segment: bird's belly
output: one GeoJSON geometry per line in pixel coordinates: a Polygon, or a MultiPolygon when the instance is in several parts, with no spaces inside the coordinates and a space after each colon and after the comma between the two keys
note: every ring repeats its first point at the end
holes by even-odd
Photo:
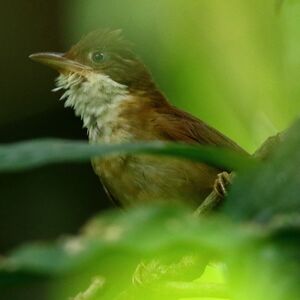
{"type": "Polygon", "coordinates": [[[105,159],[94,159],[94,166],[96,173],[100,176],[103,183],[113,196],[124,206],[129,206],[134,204],[157,201],[180,202],[189,203],[193,205],[200,204],[211,191],[217,175],[220,171],[204,164],[194,163],[186,160],[146,155],[141,155],[137,156],[123,156],[105,159]]]}

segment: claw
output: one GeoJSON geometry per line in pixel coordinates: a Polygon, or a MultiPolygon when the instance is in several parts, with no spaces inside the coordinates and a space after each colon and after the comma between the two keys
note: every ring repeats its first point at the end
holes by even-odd
{"type": "Polygon", "coordinates": [[[214,191],[222,198],[227,196],[227,186],[231,184],[232,182],[232,178],[229,173],[225,172],[221,172],[223,173],[218,174],[213,187],[214,191]]]}

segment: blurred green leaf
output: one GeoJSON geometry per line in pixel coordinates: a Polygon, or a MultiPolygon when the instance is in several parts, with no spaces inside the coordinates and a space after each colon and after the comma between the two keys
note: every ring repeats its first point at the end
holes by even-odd
{"type": "Polygon", "coordinates": [[[261,247],[249,248],[241,255],[232,259],[231,270],[232,281],[234,285],[233,289],[237,299],[246,300],[251,299],[262,300],[266,299],[283,300],[299,299],[300,257],[299,253],[300,239],[300,203],[299,199],[300,189],[300,121],[297,121],[287,132],[282,135],[281,142],[276,145],[274,150],[261,165],[255,167],[247,172],[239,174],[232,186],[230,195],[223,207],[223,212],[239,225],[251,222],[263,230],[267,230],[271,233],[269,237],[261,247]]]}
{"type": "Polygon", "coordinates": [[[37,140],[35,141],[22,142],[6,145],[0,145],[0,171],[18,171],[38,167],[52,163],[66,162],[87,161],[92,157],[101,157],[125,153],[138,154],[144,153],[158,155],[167,155],[190,159],[199,162],[203,162],[222,168],[233,170],[239,170],[248,168],[256,163],[251,157],[233,152],[226,149],[222,149],[214,147],[194,146],[181,144],[157,142],[147,143],[125,144],[108,145],[100,144],[88,144],[87,142],[79,141],[51,140],[37,140]]]}
{"type": "Polygon", "coordinates": [[[181,250],[213,255],[225,255],[250,242],[254,236],[251,230],[232,227],[230,223],[221,220],[217,221],[199,220],[191,216],[191,212],[182,207],[142,207],[131,210],[125,214],[118,212],[112,212],[96,218],[85,227],[82,235],[75,237],[65,238],[51,244],[39,243],[24,246],[14,251],[7,258],[0,260],[0,285],[5,284],[20,274],[34,276],[52,276],[65,275],[81,271],[90,266],[98,265],[98,272],[104,271],[104,266],[110,257],[115,257],[116,253],[121,256],[123,260],[131,255],[138,257],[151,257],[164,252],[173,254],[181,250]]]}
{"type": "MultiPolygon", "coordinates": [[[[290,232],[286,231],[282,238],[289,243],[278,243],[278,238],[273,240],[273,227],[256,225],[272,223],[283,216],[288,219],[299,212],[298,194],[300,183],[299,171],[300,159],[299,149],[300,145],[300,120],[284,137],[283,143],[278,146],[265,161],[259,164],[246,162],[253,168],[244,169],[236,179],[228,199],[225,203],[223,211],[233,219],[246,224],[250,221],[254,222],[254,226],[239,226],[220,218],[213,220],[205,219],[201,220],[191,217],[191,212],[183,207],[142,207],[131,210],[125,213],[111,212],[96,218],[87,225],[80,236],[62,239],[52,244],[34,244],[21,247],[0,262],[0,285],[5,286],[10,283],[48,277],[53,278],[60,278],[80,275],[80,284],[86,284],[84,273],[89,280],[96,274],[102,276],[105,283],[97,293],[106,293],[101,299],[111,299],[111,295],[116,294],[124,289],[125,281],[129,284],[134,268],[141,259],[165,255],[175,255],[187,251],[198,254],[204,257],[225,259],[231,268],[230,272],[234,287],[233,292],[240,299],[264,299],[274,281],[281,281],[272,292],[273,299],[285,300],[284,294],[294,295],[299,268],[292,268],[299,257],[297,243],[291,244],[290,232]],[[258,290],[252,290],[250,282],[255,282],[258,261],[261,269],[258,290]]],[[[31,153],[27,158],[30,163],[31,155],[35,165],[60,160],[64,151],[74,159],[98,155],[99,151],[103,154],[121,153],[123,145],[105,147],[78,142],[72,143],[58,142],[57,144],[46,141],[43,148],[35,147],[30,143],[25,144],[25,149],[31,153]],[[37,148],[42,154],[34,155],[29,151],[37,148]],[[50,152],[46,151],[50,145],[55,146],[50,152]],[[41,149],[45,149],[45,154],[41,149]]],[[[181,145],[167,145],[155,142],[154,154],[159,153],[163,148],[164,154],[180,149],[182,157],[187,154],[186,149],[193,149],[193,158],[198,159],[198,148],[181,145]]],[[[153,153],[153,144],[147,146],[146,150],[138,145],[126,145],[126,150],[153,153]]],[[[20,144],[17,153],[24,154],[24,143],[20,144]]],[[[203,148],[209,152],[199,152],[201,155],[210,153],[211,149],[203,148]]],[[[219,156],[223,150],[213,149],[219,156]]],[[[75,292],[73,284],[72,288],[63,290],[75,292]]],[[[296,241],[299,235],[291,235],[296,241]]],[[[15,150],[14,144],[10,149],[15,150]]]]}
{"type": "Polygon", "coordinates": [[[285,216],[289,219],[296,214],[300,215],[300,203],[299,199],[300,185],[300,133],[300,120],[284,135],[283,141],[269,158],[266,162],[244,173],[238,177],[232,188],[230,196],[224,207],[224,211],[235,220],[246,221],[250,220],[267,224],[275,220],[275,218],[283,220],[285,216]]]}

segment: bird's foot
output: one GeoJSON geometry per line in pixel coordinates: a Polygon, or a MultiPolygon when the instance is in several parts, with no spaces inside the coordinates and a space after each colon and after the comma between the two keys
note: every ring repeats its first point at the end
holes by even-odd
{"type": "Polygon", "coordinates": [[[232,182],[232,177],[229,173],[225,172],[223,172],[218,174],[213,187],[214,191],[218,194],[219,197],[223,197],[222,198],[227,196],[227,188],[232,182]]]}

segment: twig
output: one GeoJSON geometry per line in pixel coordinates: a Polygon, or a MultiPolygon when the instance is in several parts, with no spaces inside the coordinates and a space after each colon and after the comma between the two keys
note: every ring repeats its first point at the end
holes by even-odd
{"type": "Polygon", "coordinates": [[[198,217],[200,216],[204,216],[208,214],[212,211],[219,205],[222,200],[222,197],[214,191],[212,191],[209,195],[196,210],[194,213],[194,216],[198,217]]]}

